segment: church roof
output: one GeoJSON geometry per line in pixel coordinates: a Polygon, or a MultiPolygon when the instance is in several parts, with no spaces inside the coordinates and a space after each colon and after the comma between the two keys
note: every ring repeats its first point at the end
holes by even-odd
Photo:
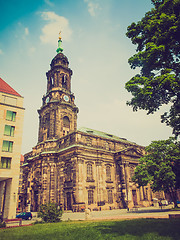
{"type": "Polygon", "coordinates": [[[21,95],[14,90],[11,86],[7,84],[4,80],[0,78],[0,92],[2,92],[14,95],[22,97],[21,96],[21,95]]]}
{"type": "Polygon", "coordinates": [[[80,131],[85,133],[94,135],[102,137],[111,139],[112,140],[120,141],[126,143],[137,144],[129,141],[125,138],[121,138],[117,136],[111,134],[96,130],[84,127],[82,127],[78,129],[80,131]]]}

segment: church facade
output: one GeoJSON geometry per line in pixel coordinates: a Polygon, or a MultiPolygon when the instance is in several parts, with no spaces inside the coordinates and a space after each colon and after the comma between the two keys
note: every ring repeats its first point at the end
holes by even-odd
{"type": "Polygon", "coordinates": [[[113,135],[87,128],[81,128],[77,130],[77,121],[78,107],[74,104],[75,97],[71,90],[71,83],[72,71],[69,67],[69,63],[67,57],[62,53],[61,42],[59,37],[57,55],[51,60],[50,69],[46,74],[47,78],[47,91],[42,100],[42,107],[38,110],[39,118],[39,125],[38,144],[28,153],[24,155],[25,159],[23,167],[23,204],[24,208],[31,207],[31,211],[38,211],[39,205],[49,202],[57,202],[62,209],[67,210],[80,211],[86,208],[93,210],[100,210],[132,207],[137,205],[146,206],[150,206],[152,199],[154,195],[151,191],[149,186],[138,188],[132,181],[134,170],[138,163],[139,158],[145,154],[144,147],[131,142],[123,138],[120,138],[113,135]]]}

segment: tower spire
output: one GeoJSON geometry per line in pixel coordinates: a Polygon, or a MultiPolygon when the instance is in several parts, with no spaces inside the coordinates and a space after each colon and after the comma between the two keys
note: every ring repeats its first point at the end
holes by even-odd
{"type": "Polygon", "coordinates": [[[61,32],[60,30],[59,34],[58,47],[56,51],[57,53],[58,54],[62,52],[63,52],[63,48],[61,46],[62,41],[61,38],[62,40],[61,36],[61,32]]]}

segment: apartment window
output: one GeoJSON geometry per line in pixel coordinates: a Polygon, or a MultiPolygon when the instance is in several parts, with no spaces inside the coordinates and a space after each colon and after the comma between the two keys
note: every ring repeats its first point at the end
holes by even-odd
{"type": "Polygon", "coordinates": [[[6,120],[13,121],[17,120],[16,119],[16,112],[11,111],[7,110],[6,113],[6,120]]]}
{"type": "Polygon", "coordinates": [[[11,158],[3,157],[1,157],[0,168],[3,169],[10,169],[11,167],[11,158]]]}
{"type": "Polygon", "coordinates": [[[88,180],[92,180],[93,178],[92,164],[87,164],[87,178],[88,180]]]}
{"type": "Polygon", "coordinates": [[[9,141],[5,141],[4,139],[2,149],[3,152],[12,152],[13,148],[13,142],[9,141]]]}
{"type": "Polygon", "coordinates": [[[94,197],[93,194],[93,190],[88,190],[88,205],[93,204],[94,200],[93,202],[94,197]]]}
{"type": "Polygon", "coordinates": [[[4,135],[10,136],[14,136],[14,132],[15,128],[14,126],[6,125],[5,126],[4,131],[4,135]]]}
{"type": "Polygon", "coordinates": [[[108,203],[111,204],[113,203],[113,199],[112,190],[108,190],[108,203]]]}
{"type": "Polygon", "coordinates": [[[110,166],[106,166],[106,179],[107,181],[111,181],[111,167],[110,166]]]}

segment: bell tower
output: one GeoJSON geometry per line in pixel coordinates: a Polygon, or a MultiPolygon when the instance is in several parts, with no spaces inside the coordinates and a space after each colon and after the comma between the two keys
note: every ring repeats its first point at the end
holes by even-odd
{"type": "Polygon", "coordinates": [[[49,139],[56,139],[60,138],[77,129],[77,117],[78,109],[74,103],[75,97],[71,90],[71,81],[72,71],[69,66],[68,58],[63,54],[63,50],[61,46],[62,41],[61,36],[59,36],[57,52],[57,54],[52,60],[50,66],[50,70],[46,73],[47,79],[47,90],[46,94],[42,97],[42,107],[38,110],[39,116],[39,129],[38,142],[45,141],[49,139]]]}

